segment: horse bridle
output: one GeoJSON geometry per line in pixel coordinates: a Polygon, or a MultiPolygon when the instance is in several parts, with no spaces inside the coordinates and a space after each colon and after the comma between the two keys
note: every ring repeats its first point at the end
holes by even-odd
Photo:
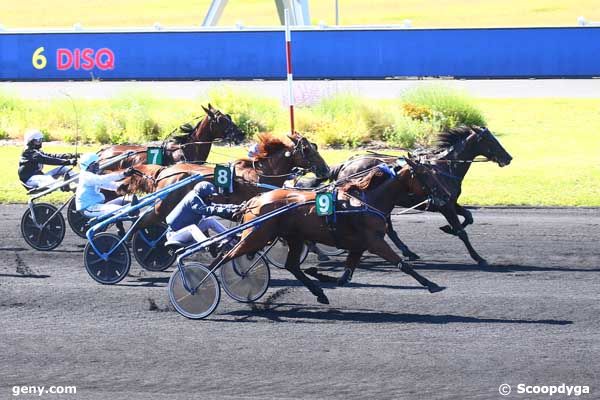
{"type": "MultiPolygon", "coordinates": [[[[258,177],[271,178],[290,177],[290,179],[298,175],[293,172],[282,174],[274,175],[262,174],[259,169],[261,167],[259,164],[257,169],[257,164],[264,160],[269,160],[274,157],[265,157],[258,160],[252,160],[252,167],[257,173],[258,177]]],[[[286,155],[286,158],[293,158],[299,150],[303,159],[305,156],[305,152],[304,147],[301,143],[304,137],[300,136],[300,139],[296,142],[294,144],[291,151],[287,149],[284,151],[291,153],[288,155],[286,155]]],[[[316,173],[316,166],[312,164],[310,168],[301,168],[306,171],[316,173]]]]}

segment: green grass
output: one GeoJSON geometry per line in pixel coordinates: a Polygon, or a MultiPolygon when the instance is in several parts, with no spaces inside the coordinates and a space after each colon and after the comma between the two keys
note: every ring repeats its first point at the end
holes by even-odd
{"type": "MultiPolygon", "coordinates": [[[[486,119],[489,127],[498,137],[503,146],[510,152],[514,159],[510,166],[503,168],[491,163],[478,163],[473,165],[464,182],[461,200],[462,204],[495,205],[583,206],[600,206],[600,140],[598,134],[600,130],[600,99],[476,99],[476,104],[486,119]]],[[[16,175],[20,146],[0,146],[0,167],[5,173],[0,178],[0,202],[25,202],[26,197],[16,175]]],[[[211,154],[210,161],[223,162],[246,155],[246,149],[241,147],[216,147],[211,154]]],[[[360,151],[347,149],[339,150],[327,149],[321,151],[330,164],[337,163],[360,151]]],[[[45,145],[45,150],[55,152],[73,151],[73,146],[59,146],[45,145]]],[[[386,103],[382,101],[382,107],[386,107],[386,103]]]]}
{"type": "MultiPolygon", "coordinates": [[[[411,19],[414,27],[447,27],[562,26],[575,25],[577,16],[582,15],[591,20],[600,20],[600,2],[593,0],[566,1],[562,0],[430,0],[426,1],[418,0],[339,0],[340,12],[340,23],[344,25],[363,24],[401,24],[404,19],[411,19]]],[[[130,0],[126,1],[108,0],[68,0],[26,1],[0,0],[1,22],[4,26],[11,28],[40,27],[70,27],[78,21],[85,27],[151,26],[157,21],[166,26],[199,25],[204,19],[210,0],[175,0],[167,2],[160,0],[130,0]]],[[[219,25],[233,26],[238,20],[248,26],[279,25],[278,18],[273,0],[230,0],[224,12],[219,25]]],[[[311,1],[311,18],[313,25],[322,21],[332,26],[335,22],[335,0],[311,1]]]]}
{"type": "Polygon", "coordinates": [[[464,182],[462,201],[467,204],[496,205],[590,206],[600,206],[600,99],[490,99],[480,101],[479,105],[484,111],[490,127],[498,135],[501,142],[514,158],[510,166],[501,169],[494,164],[474,164],[464,182]]]}
{"type": "MultiPolygon", "coordinates": [[[[259,132],[272,131],[285,131],[288,126],[287,110],[278,100],[222,86],[211,91],[206,99],[186,100],[164,100],[142,92],[126,94],[112,99],[82,100],[55,99],[50,101],[23,100],[9,94],[0,94],[0,131],[4,137],[19,138],[24,130],[31,127],[43,127],[47,138],[71,142],[77,137],[84,143],[142,143],[163,138],[181,123],[203,114],[201,105],[210,102],[218,108],[230,114],[249,138],[259,132]]],[[[341,147],[356,147],[374,141],[385,141],[394,146],[412,147],[416,144],[426,145],[431,142],[432,132],[461,123],[475,123],[483,125],[484,119],[469,96],[446,87],[436,85],[421,87],[407,93],[404,98],[394,101],[371,102],[361,98],[343,94],[323,99],[314,105],[297,108],[297,129],[319,144],[341,147]]]]}

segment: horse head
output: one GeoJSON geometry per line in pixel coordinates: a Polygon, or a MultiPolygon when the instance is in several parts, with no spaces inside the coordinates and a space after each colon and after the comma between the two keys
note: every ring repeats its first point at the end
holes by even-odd
{"type": "Polygon", "coordinates": [[[501,167],[509,165],[512,160],[512,156],[507,152],[490,130],[485,127],[472,126],[471,128],[476,136],[475,139],[477,143],[476,147],[479,153],[489,159],[497,163],[501,167]]]}
{"type": "Polygon", "coordinates": [[[471,160],[477,156],[484,156],[488,159],[497,163],[502,167],[510,164],[512,158],[509,153],[505,150],[494,135],[485,127],[463,125],[440,133],[438,136],[438,144],[440,149],[446,150],[446,159],[471,160]]]}
{"type": "Polygon", "coordinates": [[[228,142],[232,142],[239,145],[245,138],[244,132],[234,123],[230,115],[222,113],[221,111],[216,109],[209,103],[208,108],[203,106],[202,107],[206,114],[205,119],[200,123],[196,127],[190,136],[195,141],[204,141],[208,138],[211,141],[218,138],[221,138],[228,142]],[[207,130],[208,136],[203,136],[206,135],[205,129],[207,130]]]}
{"type": "Polygon", "coordinates": [[[134,168],[133,174],[121,180],[118,188],[117,189],[117,193],[121,195],[137,193],[153,193],[156,187],[156,177],[165,167],[150,164],[146,165],[139,165],[134,168]]]}
{"type": "Polygon", "coordinates": [[[318,146],[296,132],[293,134],[288,134],[287,137],[293,142],[293,148],[287,156],[292,158],[294,166],[307,169],[314,173],[319,178],[328,178],[330,174],[330,169],[329,167],[318,151],[318,146]]]}

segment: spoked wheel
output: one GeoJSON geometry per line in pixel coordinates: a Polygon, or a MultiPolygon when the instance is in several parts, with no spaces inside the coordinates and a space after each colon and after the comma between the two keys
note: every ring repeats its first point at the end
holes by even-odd
{"type": "Polygon", "coordinates": [[[67,208],[67,220],[71,228],[76,235],[82,238],[86,239],[86,232],[88,228],[87,223],[89,219],[81,212],[77,211],[76,207],[75,196],[69,202],[67,208]]]}
{"type": "Polygon", "coordinates": [[[199,263],[189,263],[181,268],[177,268],[172,275],[169,281],[168,292],[171,303],[179,313],[188,318],[193,319],[201,319],[210,315],[216,308],[220,300],[220,286],[218,281],[214,275],[206,268],[199,263]],[[183,277],[185,275],[185,286],[183,277]]]}
{"type": "MultiPolygon", "coordinates": [[[[268,262],[281,269],[285,268],[286,259],[289,252],[286,240],[278,237],[277,242],[265,256],[268,262]]],[[[308,247],[305,243],[302,249],[301,256],[299,261],[299,265],[303,263],[306,258],[308,254],[308,247]]]]}
{"type": "Polygon", "coordinates": [[[167,240],[166,235],[167,226],[164,224],[159,225],[153,225],[136,231],[133,236],[132,243],[133,254],[138,263],[147,270],[152,271],[163,271],[171,266],[176,256],[173,247],[165,247],[164,245],[167,240]]]}
{"type": "Polygon", "coordinates": [[[106,260],[96,253],[89,241],[84,248],[84,263],[87,271],[93,279],[102,284],[116,284],[126,277],[130,269],[131,261],[129,250],[124,243],[119,244],[120,238],[116,235],[108,233],[100,233],[93,238],[93,242],[99,252],[103,254],[113,250],[108,256],[106,260]]]}
{"type": "Polygon", "coordinates": [[[316,247],[324,254],[328,256],[338,256],[344,253],[345,251],[344,249],[340,249],[334,246],[330,246],[322,244],[315,244],[316,247]]]}
{"type": "Polygon", "coordinates": [[[268,265],[262,256],[256,254],[252,255],[243,255],[221,266],[220,269],[221,283],[226,293],[232,298],[240,302],[252,302],[257,300],[262,297],[268,288],[270,280],[270,273],[268,265]]]}
{"type": "Polygon", "coordinates": [[[60,245],[64,238],[65,232],[65,222],[61,213],[57,212],[57,208],[47,203],[39,203],[32,206],[35,214],[35,222],[30,207],[23,215],[21,221],[21,229],[22,235],[28,245],[37,250],[44,251],[48,251],[53,249],[60,245]]]}

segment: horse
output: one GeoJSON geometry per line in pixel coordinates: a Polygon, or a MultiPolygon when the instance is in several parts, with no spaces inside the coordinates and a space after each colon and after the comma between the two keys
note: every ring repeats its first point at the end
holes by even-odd
{"type": "MultiPolygon", "coordinates": [[[[228,203],[239,204],[271,188],[260,187],[260,183],[278,187],[283,186],[284,182],[294,175],[294,169],[299,168],[311,171],[319,178],[326,178],[329,173],[329,167],[320,154],[316,145],[297,133],[288,136],[289,141],[285,141],[268,133],[258,134],[257,154],[253,157],[238,160],[233,163],[234,172],[233,189],[231,193],[225,192],[214,197],[215,203],[228,203]]],[[[136,166],[132,176],[122,180],[118,190],[118,194],[139,193],[149,193],[160,190],[193,174],[205,175],[205,180],[213,180],[214,166],[185,163],[180,163],[169,167],[164,167],[152,165],[144,165],[136,166]]],[[[193,187],[193,183],[170,194],[162,201],[157,204],[153,213],[149,213],[139,226],[144,227],[162,222],[170,212],[193,187]]]]}
{"type": "MultiPolygon", "coordinates": [[[[341,286],[349,281],[363,254],[366,250],[378,255],[399,268],[403,272],[411,276],[432,293],[438,292],[445,289],[417,273],[392,250],[384,239],[388,215],[395,206],[395,199],[402,193],[410,191],[425,195],[433,189],[443,192],[439,182],[433,175],[430,168],[407,159],[407,165],[395,168],[393,174],[383,174],[383,183],[373,184],[378,171],[373,171],[359,181],[338,191],[339,197],[360,203],[362,208],[349,213],[340,212],[335,214],[335,220],[317,215],[315,203],[317,192],[292,189],[279,189],[259,195],[248,201],[242,211],[242,222],[247,223],[260,216],[292,203],[300,203],[301,205],[284,213],[277,215],[243,231],[240,241],[228,252],[217,257],[208,269],[211,269],[238,257],[257,252],[278,237],[282,238],[288,243],[289,251],[285,267],[317,297],[317,301],[323,304],[329,304],[329,300],[321,288],[300,269],[299,263],[303,242],[310,241],[335,246],[348,250],[346,269],[338,281],[341,286]]],[[[434,199],[441,204],[449,199],[447,195],[434,199]]]]}
{"type": "MultiPolygon", "coordinates": [[[[183,161],[206,161],[214,140],[221,139],[238,144],[244,140],[244,134],[232,120],[230,116],[216,109],[209,103],[207,107],[201,106],[207,115],[185,134],[174,137],[164,141],[161,146],[163,150],[163,165],[171,165],[183,161]]],[[[114,145],[101,149],[98,154],[101,162],[108,161],[112,158],[127,151],[135,151],[134,155],[105,169],[114,171],[146,163],[148,146],[138,145],[114,145]]]]}
{"type": "MultiPolygon", "coordinates": [[[[490,130],[484,127],[472,126],[462,126],[439,133],[437,139],[437,147],[432,150],[426,150],[412,155],[422,162],[434,165],[433,173],[437,175],[453,193],[449,202],[441,206],[430,205],[425,211],[439,212],[444,216],[449,224],[439,228],[446,233],[458,236],[466,247],[471,257],[482,267],[488,267],[488,262],[478,254],[472,246],[464,228],[473,222],[472,213],[458,203],[458,199],[461,193],[462,182],[472,163],[477,156],[485,156],[487,160],[495,162],[501,167],[509,165],[513,157],[507,152],[490,130]],[[463,216],[464,220],[461,224],[458,215],[463,216]]],[[[342,180],[373,167],[394,157],[376,154],[372,155],[354,157],[339,165],[332,167],[330,179],[342,180]]],[[[410,260],[419,259],[418,255],[412,252],[401,240],[393,228],[392,221],[388,217],[388,235],[397,248],[410,260]]],[[[398,197],[396,205],[409,208],[418,204],[424,200],[423,196],[410,192],[398,197]]],[[[320,180],[314,180],[310,185],[319,184],[320,180]]]]}

